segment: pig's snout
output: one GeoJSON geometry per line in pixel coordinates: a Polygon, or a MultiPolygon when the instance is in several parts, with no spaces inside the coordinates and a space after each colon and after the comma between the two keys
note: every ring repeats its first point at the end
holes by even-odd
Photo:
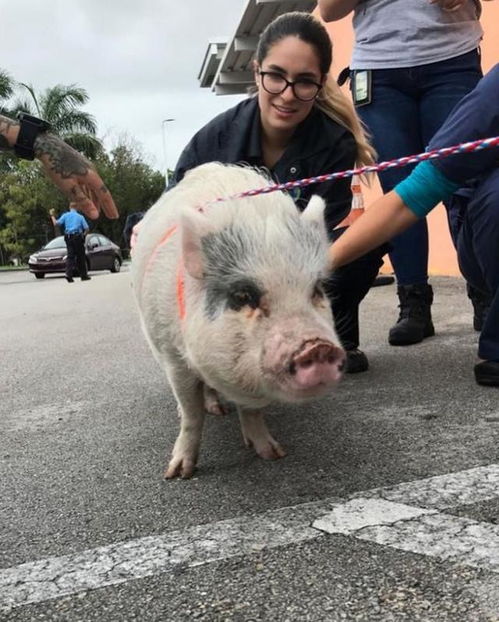
{"type": "Polygon", "coordinates": [[[345,354],[342,349],[328,341],[317,340],[312,342],[305,342],[299,351],[293,355],[289,367],[289,371],[292,383],[299,390],[311,390],[330,385],[335,383],[341,378],[343,369],[345,362],[345,354]]]}

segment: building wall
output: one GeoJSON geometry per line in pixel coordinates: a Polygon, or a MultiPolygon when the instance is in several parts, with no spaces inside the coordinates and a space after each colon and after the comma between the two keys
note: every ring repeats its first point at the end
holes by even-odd
{"type": "MultiPolygon", "coordinates": [[[[456,255],[450,238],[444,206],[439,204],[428,217],[428,222],[430,230],[430,245],[429,268],[430,274],[451,275],[458,275],[459,271],[456,259],[456,255]]],[[[485,33],[482,46],[482,65],[485,73],[499,61],[499,0],[483,1],[482,23],[485,33]]],[[[348,66],[353,42],[353,35],[351,21],[351,15],[339,21],[325,25],[333,41],[333,63],[332,70],[335,77],[344,67],[348,66]]],[[[370,189],[364,190],[365,201],[367,206],[382,193],[377,181],[370,189]]],[[[392,271],[387,260],[384,271],[392,271]]],[[[314,12],[318,17],[318,10],[314,12]]]]}

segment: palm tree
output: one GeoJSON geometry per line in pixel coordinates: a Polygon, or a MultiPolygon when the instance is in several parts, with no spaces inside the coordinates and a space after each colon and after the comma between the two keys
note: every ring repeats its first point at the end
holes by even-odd
{"type": "MultiPolygon", "coordinates": [[[[6,103],[11,97],[14,91],[14,87],[15,83],[9,74],[0,68],[0,114],[10,117],[15,117],[15,113],[13,113],[10,107],[6,103]]],[[[14,159],[12,152],[8,151],[0,151],[0,175],[12,169],[12,163],[14,159]]]]}
{"type": "Polygon", "coordinates": [[[20,83],[20,86],[26,90],[28,97],[24,99],[18,99],[14,106],[15,112],[23,111],[42,118],[51,124],[54,132],[75,149],[83,153],[90,159],[94,159],[101,150],[102,146],[96,135],[97,126],[94,117],[90,114],[79,109],[79,107],[87,103],[89,98],[86,90],[74,84],[70,85],[58,85],[48,88],[39,95],[35,91],[31,85],[20,83]]]}
{"type": "Polygon", "coordinates": [[[8,100],[11,96],[13,92],[13,81],[9,74],[3,70],[0,69],[0,113],[8,112],[8,110],[5,106],[3,100],[8,100]]]}

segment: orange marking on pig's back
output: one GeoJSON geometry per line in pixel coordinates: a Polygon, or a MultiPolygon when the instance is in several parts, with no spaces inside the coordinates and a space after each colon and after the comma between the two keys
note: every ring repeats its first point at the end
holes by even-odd
{"type": "Polygon", "coordinates": [[[186,311],[185,306],[185,289],[184,268],[182,259],[180,259],[177,268],[176,291],[177,305],[180,319],[182,322],[185,318],[186,311]]]}
{"type": "MultiPolygon", "coordinates": [[[[184,267],[181,259],[179,262],[177,269],[176,290],[176,296],[180,320],[184,320],[186,311],[185,308],[185,288],[184,267]]],[[[150,270],[156,258],[160,248],[167,242],[178,229],[178,225],[172,225],[165,233],[153,250],[145,268],[143,277],[140,288],[141,292],[144,283],[145,277],[150,270]]]]}

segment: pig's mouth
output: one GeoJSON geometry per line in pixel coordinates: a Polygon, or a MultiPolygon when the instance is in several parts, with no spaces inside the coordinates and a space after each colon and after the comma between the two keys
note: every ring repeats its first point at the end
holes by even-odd
{"type": "Polygon", "coordinates": [[[342,378],[345,361],[345,353],[343,349],[326,340],[315,339],[304,342],[299,349],[291,357],[286,369],[285,384],[297,397],[312,397],[324,392],[342,378]]]}

